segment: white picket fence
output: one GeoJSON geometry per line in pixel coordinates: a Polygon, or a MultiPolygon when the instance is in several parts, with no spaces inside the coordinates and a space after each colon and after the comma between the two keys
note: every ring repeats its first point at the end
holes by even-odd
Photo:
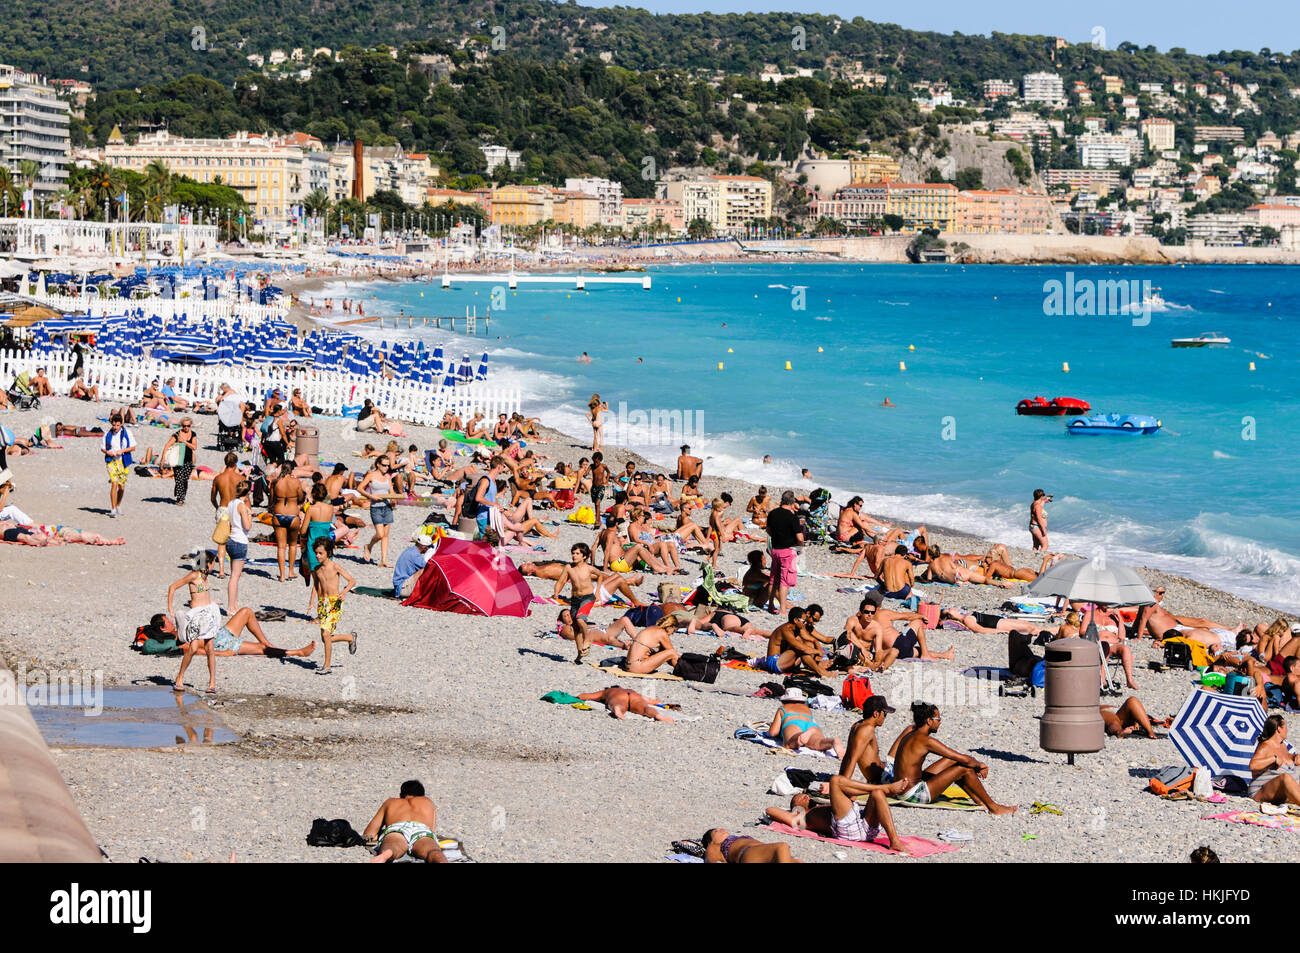
{"type": "Polygon", "coordinates": [[[288,297],[267,305],[227,298],[208,300],[197,298],[166,299],[155,297],[140,299],[114,298],[102,298],[93,293],[83,296],[46,293],[30,295],[39,303],[64,313],[86,313],[93,317],[114,316],[139,309],[150,315],[156,315],[167,321],[184,314],[191,320],[219,318],[229,321],[237,319],[245,325],[255,325],[274,319],[282,319],[289,313],[288,297]]]}
{"type": "MultiPolygon", "coordinates": [[[[327,370],[289,370],[272,367],[204,367],[143,359],[128,359],[88,354],[82,367],[85,379],[99,386],[101,401],[126,404],[136,404],[151,381],[175,378],[177,394],[192,400],[215,400],[224,382],[260,404],[266,395],[278,386],[287,396],[298,387],[310,406],[319,407],[326,415],[342,415],[344,406],[359,405],[368,397],[386,416],[425,426],[436,426],[449,409],[464,417],[481,410],[489,419],[500,413],[511,414],[522,410],[519,390],[487,386],[483,381],[450,388],[404,380],[365,377],[327,370]]],[[[0,350],[0,386],[8,387],[18,372],[32,373],[43,366],[56,394],[66,395],[72,384],[68,378],[76,360],[69,352],[21,352],[0,350]]]]}

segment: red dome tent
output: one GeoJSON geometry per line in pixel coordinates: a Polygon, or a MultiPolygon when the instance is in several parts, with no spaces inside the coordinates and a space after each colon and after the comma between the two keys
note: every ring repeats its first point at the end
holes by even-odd
{"type": "Polygon", "coordinates": [[[492,616],[500,615],[522,617],[527,616],[533,593],[513,562],[489,544],[444,537],[420,574],[412,592],[402,605],[466,614],[492,616]]]}

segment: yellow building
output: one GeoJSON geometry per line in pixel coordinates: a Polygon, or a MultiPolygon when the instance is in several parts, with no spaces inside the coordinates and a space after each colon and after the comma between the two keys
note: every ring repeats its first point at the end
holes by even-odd
{"type": "Polygon", "coordinates": [[[550,189],[532,186],[505,185],[492,190],[489,215],[492,225],[528,226],[539,224],[553,218],[553,201],[550,189]]]}
{"type": "Polygon", "coordinates": [[[873,152],[867,155],[850,158],[851,182],[886,182],[898,180],[901,168],[899,161],[887,155],[873,152]]]}
{"type": "Polygon", "coordinates": [[[286,209],[299,201],[303,192],[303,149],[276,140],[241,132],[227,139],[191,139],[171,136],[167,131],[140,136],[134,144],[128,144],[119,137],[110,137],[105,146],[104,159],[108,165],[141,173],[154,161],[160,161],[171,172],[199,182],[220,182],[239,191],[255,217],[273,224],[283,224],[287,219],[286,209]]]}
{"type": "Polygon", "coordinates": [[[554,190],[552,201],[552,220],[558,224],[567,224],[579,229],[584,229],[601,224],[601,215],[600,200],[597,196],[578,191],[566,190],[554,190]]]}
{"type": "Polygon", "coordinates": [[[1120,77],[1112,75],[1103,75],[1102,78],[1105,94],[1121,94],[1125,85],[1120,77]]]}
{"type": "Polygon", "coordinates": [[[900,216],[905,222],[904,228],[910,230],[935,229],[941,231],[952,231],[955,223],[958,191],[951,183],[905,183],[891,182],[886,184],[886,213],[900,216]]]}

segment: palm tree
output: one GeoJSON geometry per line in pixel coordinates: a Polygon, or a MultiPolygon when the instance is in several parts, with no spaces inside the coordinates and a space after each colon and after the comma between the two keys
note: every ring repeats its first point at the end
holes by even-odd
{"type": "Polygon", "coordinates": [[[117,197],[122,192],[122,181],[120,171],[104,163],[98,163],[90,170],[87,180],[90,196],[96,208],[102,208],[107,203],[115,202],[117,197]]]}
{"type": "Polygon", "coordinates": [[[17,186],[13,173],[6,167],[0,164],[0,211],[6,206],[10,212],[15,212],[21,203],[21,193],[17,186]]]}
{"type": "Polygon", "coordinates": [[[141,186],[145,204],[142,210],[147,220],[151,215],[156,215],[158,221],[162,221],[164,208],[170,201],[174,192],[172,172],[160,159],[154,159],[144,168],[144,182],[141,186]]]}

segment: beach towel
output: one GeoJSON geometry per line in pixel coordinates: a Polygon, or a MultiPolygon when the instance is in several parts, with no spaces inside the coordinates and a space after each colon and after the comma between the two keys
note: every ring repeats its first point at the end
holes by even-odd
{"type": "MultiPolygon", "coordinates": [[[[781,823],[773,823],[768,826],[773,832],[812,839],[841,846],[888,854],[894,853],[888,846],[888,838],[882,834],[875,842],[854,841],[825,837],[806,830],[800,830],[781,823]]],[[[918,837],[902,835],[900,838],[909,850],[912,857],[921,858],[942,853],[954,852],[960,849],[957,845],[941,843],[918,837]]]]}
{"type": "Polygon", "coordinates": [[[1250,824],[1273,829],[1280,829],[1292,832],[1300,831],[1300,817],[1292,815],[1266,815],[1258,811],[1250,810],[1201,817],[1206,820],[1223,820],[1232,823],[1250,824]]]}
{"type": "Polygon", "coordinates": [[[738,670],[762,673],[763,670],[754,668],[746,662],[738,660],[731,659],[722,662],[722,666],[738,670]]]}
{"type": "Polygon", "coordinates": [[[605,665],[592,662],[587,663],[590,667],[619,677],[674,680],[684,680],[679,677],[668,672],[634,673],[626,671],[617,664],[617,660],[613,660],[613,664],[605,665]]]}
{"type": "Polygon", "coordinates": [[[584,702],[577,697],[563,691],[555,690],[547,693],[540,697],[540,701],[566,706],[582,710],[591,710],[592,706],[584,702]]]}
{"type": "MultiPolygon", "coordinates": [[[[984,811],[982,807],[971,799],[965,791],[954,784],[949,787],[931,802],[923,804],[914,803],[891,797],[887,799],[891,807],[931,809],[958,811],[984,811]]],[[[830,800],[829,795],[816,792],[809,792],[811,798],[815,801],[828,804],[830,800]]],[[[853,799],[862,804],[870,800],[870,795],[862,795],[853,799]]]]}
{"type": "Polygon", "coordinates": [[[665,860],[670,862],[681,863],[694,863],[701,864],[705,863],[704,859],[700,857],[696,857],[690,854],[678,852],[674,852],[666,855],[665,860]]]}
{"type": "Polygon", "coordinates": [[[820,751],[806,747],[795,749],[788,749],[780,739],[774,738],[765,733],[769,723],[757,722],[743,726],[735,731],[733,735],[736,739],[756,743],[775,752],[786,754],[791,753],[804,756],[829,758],[838,759],[834,751],[820,751]]]}

